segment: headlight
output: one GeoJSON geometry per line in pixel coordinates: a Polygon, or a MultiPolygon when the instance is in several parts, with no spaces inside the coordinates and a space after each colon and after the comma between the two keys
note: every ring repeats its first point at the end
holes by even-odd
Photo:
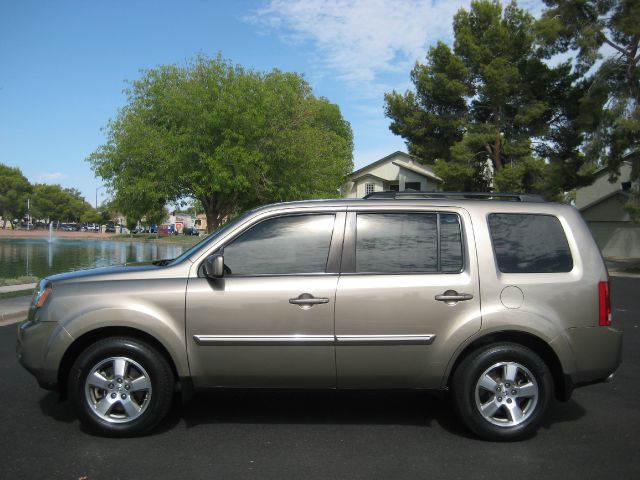
{"type": "Polygon", "coordinates": [[[45,303],[50,294],[51,294],[52,290],[51,284],[42,280],[39,284],[32,301],[32,305],[37,309],[41,308],[45,303]]]}

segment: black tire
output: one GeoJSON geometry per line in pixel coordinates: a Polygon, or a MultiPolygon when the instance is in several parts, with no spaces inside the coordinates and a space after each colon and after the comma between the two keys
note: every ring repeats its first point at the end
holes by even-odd
{"type": "Polygon", "coordinates": [[[452,389],[451,396],[456,410],[463,423],[478,436],[484,439],[494,441],[515,441],[529,437],[537,431],[549,406],[553,391],[553,383],[549,369],[545,363],[535,352],[521,345],[510,343],[501,343],[486,346],[474,351],[464,358],[454,372],[451,385],[452,389]]]}
{"type": "Polygon", "coordinates": [[[67,387],[69,398],[82,424],[99,435],[123,437],[141,435],[153,429],[166,415],[171,405],[174,389],[175,378],[168,362],[156,349],[143,341],[127,337],[109,337],[92,344],[79,355],[71,370],[67,387]],[[105,413],[100,412],[106,407],[105,413]]]}

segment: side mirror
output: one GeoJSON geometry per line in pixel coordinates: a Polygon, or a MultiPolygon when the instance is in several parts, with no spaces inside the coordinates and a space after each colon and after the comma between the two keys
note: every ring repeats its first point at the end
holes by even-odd
{"type": "Polygon", "coordinates": [[[219,254],[215,254],[208,256],[204,263],[204,272],[207,277],[212,278],[222,278],[224,275],[224,260],[223,255],[219,254]]]}

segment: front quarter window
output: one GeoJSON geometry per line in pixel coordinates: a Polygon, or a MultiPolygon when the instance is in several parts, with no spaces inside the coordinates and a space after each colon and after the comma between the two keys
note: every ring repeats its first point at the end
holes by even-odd
{"type": "Polygon", "coordinates": [[[325,273],[335,216],[331,214],[319,214],[317,215],[302,215],[271,218],[257,224],[224,247],[224,257],[225,269],[228,274],[244,276],[262,275],[310,274],[325,273]]]}

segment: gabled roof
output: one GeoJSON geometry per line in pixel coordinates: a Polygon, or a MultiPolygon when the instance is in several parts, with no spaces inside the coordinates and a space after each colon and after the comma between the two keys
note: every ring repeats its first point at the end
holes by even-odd
{"type": "Polygon", "coordinates": [[[396,151],[384,157],[383,158],[365,166],[349,174],[354,178],[364,171],[370,168],[377,166],[386,162],[394,156],[401,155],[410,158],[414,158],[407,153],[399,151],[396,151]]]}
{"type": "Polygon", "coordinates": [[[352,173],[351,181],[353,181],[367,177],[371,177],[375,179],[384,182],[385,182],[389,181],[381,177],[375,175],[371,173],[366,172],[362,174],[354,177],[352,173]]]}
{"type": "Polygon", "coordinates": [[[430,178],[434,180],[442,182],[443,180],[431,171],[419,165],[415,164],[407,163],[403,161],[392,161],[393,164],[419,174],[430,178]]]}
{"type": "Polygon", "coordinates": [[[384,157],[353,172],[349,175],[353,181],[364,176],[366,171],[373,168],[388,162],[393,158],[399,156],[406,158],[408,161],[401,159],[394,160],[392,163],[397,166],[414,172],[437,181],[443,182],[443,180],[428,169],[418,164],[410,163],[412,161],[417,161],[416,157],[413,156],[401,151],[396,151],[384,157]]]}
{"type": "Polygon", "coordinates": [[[595,206],[608,200],[613,197],[620,195],[626,197],[627,199],[631,197],[629,193],[622,190],[616,190],[604,196],[597,199],[586,205],[579,208],[579,211],[583,212],[595,206]]]}

